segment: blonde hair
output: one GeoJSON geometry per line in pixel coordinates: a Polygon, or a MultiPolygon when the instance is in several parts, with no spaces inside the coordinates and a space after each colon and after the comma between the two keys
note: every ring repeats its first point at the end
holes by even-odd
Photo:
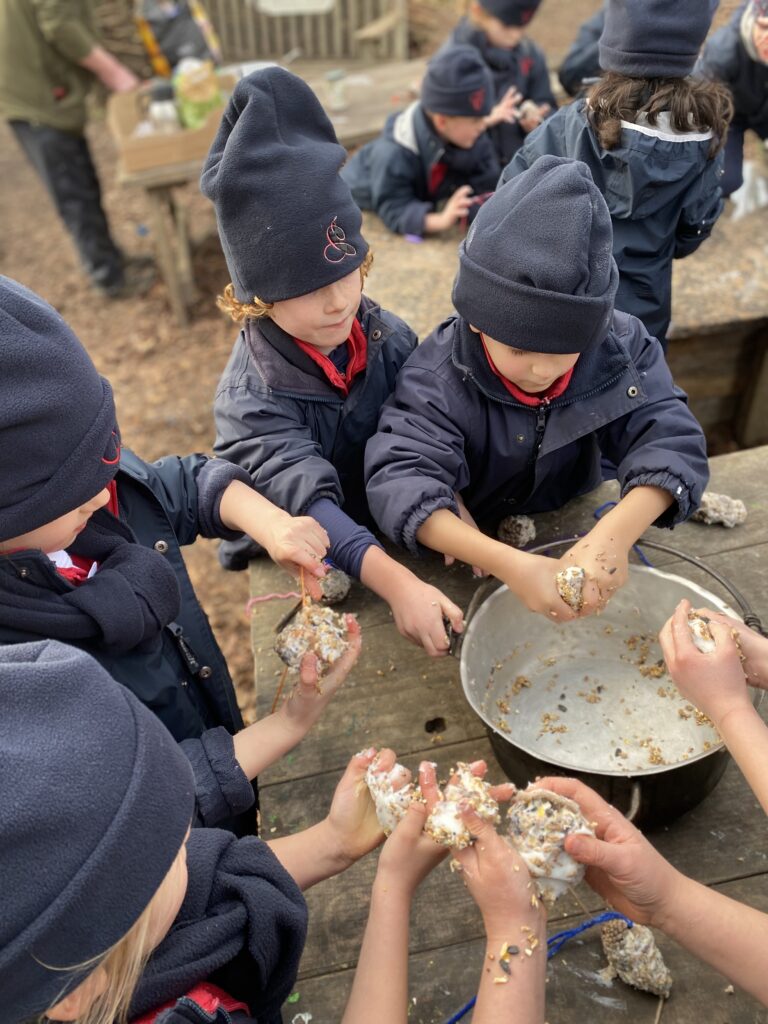
{"type": "MultiPolygon", "coordinates": [[[[242,302],[235,297],[233,284],[229,283],[225,288],[223,294],[218,296],[216,300],[217,307],[230,317],[235,323],[241,323],[248,318],[259,319],[270,316],[274,303],[264,302],[257,297],[251,302],[242,302]]],[[[363,285],[373,263],[373,252],[369,249],[359,269],[363,285]]]]}
{"type": "MultiPolygon", "coordinates": [[[[99,968],[104,972],[106,979],[105,987],[92,1001],[85,1011],[72,1024],[127,1024],[130,1004],[145,967],[157,943],[153,936],[154,910],[167,891],[167,887],[174,878],[186,847],[186,838],[162,881],[147,905],[129,930],[110,948],[87,961],[67,968],[50,968],[70,972],[84,972],[83,983],[87,978],[89,973],[99,968]]],[[[44,1014],[38,1020],[38,1024],[44,1024],[51,1019],[44,1014]]],[[[66,997],[64,993],[56,1003],[66,997]]]]}

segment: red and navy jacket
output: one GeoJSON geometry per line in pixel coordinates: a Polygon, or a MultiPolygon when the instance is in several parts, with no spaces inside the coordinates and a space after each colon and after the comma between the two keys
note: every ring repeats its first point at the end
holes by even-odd
{"type": "Polygon", "coordinates": [[[465,150],[446,143],[435,131],[422,105],[417,102],[389,118],[381,135],[357,151],[340,172],[359,207],[375,211],[392,231],[402,234],[424,235],[425,215],[435,211],[437,204],[447,199],[461,186],[469,185],[478,198],[494,190],[501,166],[488,133],[483,133],[471,149],[465,150]]]}

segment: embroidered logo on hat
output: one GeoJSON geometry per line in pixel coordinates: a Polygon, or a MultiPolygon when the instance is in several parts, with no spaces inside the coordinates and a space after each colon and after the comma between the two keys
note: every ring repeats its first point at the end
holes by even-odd
{"type": "Polygon", "coordinates": [[[479,112],[482,110],[485,100],[485,89],[481,88],[476,90],[469,95],[469,102],[471,106],[475,111],[479,112]]]}
{"type": "Polygon", "coordinates": [[[112,430],[110,437],[107,443],[107,447],[101,461],[106,465],[115,465],[120,462],[121,444],[120,436],[117,430],[112,430]]]}
{"type": "Polygon", "coordinates": [[[536,10],[532,8],[528,8],[522,10],[520,14],[520,22],[521,26],[528,24],[531,20],[536,10]]]}
{"type": "Polygon", "coordinates": [[[323,255],[326,260],[331,263],[337,263],[341,262],[348,256],[355,256],[357,252],[356,248],[345,241],[346,237],[344,230],[336,223],[336,218],[335,216],[326,230],[326,236],[328,244],[324,248],[323,255]]]}

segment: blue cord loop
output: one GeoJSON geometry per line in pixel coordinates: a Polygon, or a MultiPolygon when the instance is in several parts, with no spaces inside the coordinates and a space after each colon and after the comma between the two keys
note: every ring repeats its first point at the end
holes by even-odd
{"type": "MultiPolygon", "coordinates": [[[[593,513],[595,520],[600,520],[607,510],[614,507],[618,504],[616,501],[608,501],[596,508],[593,513]]],[[[653,566],[651,562],[644,553],[638,543],[634,544],[633,549],[640,562],[647,567],[652,568],[653,566]]]]}
{"type": "MultiPolygon", "coordinates": [[[[608,911],[587,920],[578,926],[555,934],[549,937],[547,941],[547,956],[548,960],[557,954],[568,941],[588,929],[612,920],[623,920],[629,928],[633,928],[634,922],[623,914],[612,911],[608,911]]],[[[443,1023],[445,1024],[456,1024],[475,1006],[477,996],[475,996],[456,1013],[443,1023]]]]}

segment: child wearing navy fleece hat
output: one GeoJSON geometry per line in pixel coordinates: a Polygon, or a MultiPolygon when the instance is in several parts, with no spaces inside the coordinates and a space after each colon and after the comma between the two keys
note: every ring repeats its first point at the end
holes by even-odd
{"type": "Polygon", "coordinates": [[[612,214],[614,244],[613,249],[620,276],[616,307],[637,316],[665,348],[671,313],[672,260],[690,255],[708,237],[723,207],[721,185],[724,145],[732,108],[727,91],[719,84],[691,77],[698,54],[710,26],[716,2],[707,0],[607,0],[604,29],[599,44],[599,60],[605,73],[583,98],[561,109],[531,134],[501,175],[504,183],[527,169],[543,154],[574,158],[586,163],[612,214]]]}
{"type": "MultiPolygon", "coordinates": [[[[0,823],[0,875],[3,880],[3,913],[0,922],[0,986],[3,1024],[19,1024],[42,1019],[86,1024],[207,1022],[211,1024],[280,1024],[280,1008],[293,987],[306,934],[307,912],[303,891],[349,866],[383,840],[363,779],[376,751],[355,755],[338,785],[327,817],[302,832],[264,842],[215,829],[189,829],[195,813],[195,785],[190,765],[158,719],[87,654],[53,640],[0,648],[0,823]]],[[[392,750],[381,755],[382,765],[395,762],[392,750]]]]}
{"type": "Polygon", "coordinates": [[[405,110],[390,117],[381,136],[360,149],[340,172],[350,188],[354,199],[360,208],[374,210],[391,230],[404,234],[420,235],[437,233],[450,229],[455,223],[470,219],[497,183],[493,170],[500,167],[493,144],[484,129],[493,105],[493,82],[490,72],[473,46],[457,46],[444,49],[429,62],[421,88],[421,98],[405,110]]]}
{"type": "Polygon", "coordinates": [[[196,822],[252,833],[256,826],[252,778],[302,739],[348,671],[360,646],[356,624],[349,625],[352,642],[346,663],[338,662],[321,698],[315,691],[316,666],[306,663],[298,695],[274,715],[244,729],[228,668],[186,573],[180,547],[200,535],[237,537],[242,529],[258,539],[285,568],[314,580],[328,539],[315,520],[294,520],[253,491],[246,473],[228,462],[199,455],[164,458],[150,465],[122,447],[111,389],[60,315],[36,295],[6,277],[0,280],[0,646],[42,639],[62,640],[88,652],[156,714],[189,758],[195,773],[196,822]]]}
{"type": "Polygon", "coordinates": [[[531,169],[498,190],[481,209],[460,249],[460,262],[452,296],[458,315],[446,321],[420,346],[404,368],[366,451],[366,475],[370,505],[383,531],[413,552],[429,547],[499,576],[531,609],[561,620],[577,615],[558,594],[554,577],[560,569],[577,565],[585,570],[582,615],[596,611],[627,578],[629,549],[650,524],[671,528],[694,512],[708,477],[705,439],[680,390],[675,387],[659,345],[635,318],[613,310],[619,275],[612,254],[611,220],[607,207],[584,163],[543,156],[531,169]],[[483,534],[477,527],[494,530],[504,515],[554,510],[601,483],[601,455],[617,464],[622,500],[558,561],[514,549],[483,534]]]}
{"type": "MultiPolygon", "coordinates": [[[[403,363],[418,341],[406,324],[362,294],[362,285],[372,257],[360,232],[362,216],[339,172],[346,155],[314,93],[301,79],[276,66],[252,74],[237,84],[203,169],[200,189],[214,202],[219,231],[231,278],[219,305],[244,325],[217,389],[214,406],[217,454],[245,469],[258,492],[293,515],[311,515],[328,531],[332,561],[388,601],[400,632],[433,655],[448,653],[443,616],[461,630],[461,609],[388,556],[364,524],[370,521],[363,482],[363,450],[403,363]]],[[[259,550],[251,544],[221,546],[224,566],[242,569],[259,550]]]]}
{"type": "Polygon", "coordinates": [[[541,0],[471,0],[466,17],[461,19],[446,45],[469,45],[475,48],[492,74],[494,85],[495,104],[485,122],[502,166],[507,163],[522,144],[527,134],[540,124],[556,107],[544,54],[525,34],[526,27],[535,15],[541,0]]]}

